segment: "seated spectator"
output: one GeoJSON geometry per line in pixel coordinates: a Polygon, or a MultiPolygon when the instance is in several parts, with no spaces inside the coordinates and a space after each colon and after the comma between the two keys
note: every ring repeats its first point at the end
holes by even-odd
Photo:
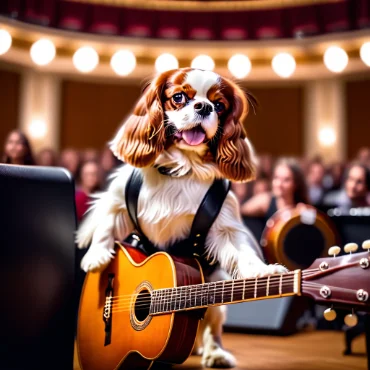
{"type": "Polygon", "coordinates": [[[116,158],[112,152],[109,147],[105,147],[102,152],[101,154],[99,163],[101,168],[103,172],[103,177],[105,181],[105,183],[109,181],[109,177],[113,172],[119,165],[123,164],[123,162],[122,162],[116,158]]]}
{"type": "Polygon", "coordinates": [[[241,213],[243,216],[258,217],[264,217],[268,219],[278,210],[295,207],[297,204],[302,203],[308,204],[307,189],[303,173],[300,168],[297,161],[288,157],[287,159],[281,159],[277,162],[273,172],[272,183],[272,191],[258,194],[253,197],[241,206],[241,213]]]}
{"type": "Polygon", "coordinates": [[[364,165],[368,168],[370,169],[370,148],[368,147],[364,147],[360,148],[357,155],[357,159],[360,163],[364,165]]]}
{"type": "Polygon", "coordinates": [[[75,177],[76,177],[79,166],[81,161],[80,156],[78,151],[74,149],[64,149],[61,154],[60,159],[60,165],[65,168],[75,177]]]}
{"type": "Polygon", "coordinates": [[[51,149],[46,148],[42,150],[37,154],[36,164],[40,166],[56,166],[57,164],[57,157],[55,152],[51,149]]]}
{"type": "Polygon", "coordinates": [[[91,200],[91,195],[95,192],[101,189],[101,170],[97,162],[89,161],[82,164],[77,174],[77,178],[76,178],[78,187],[75,194],[77,219],[79,223],[85,214],[89,207],[89,203],[91,200]]]}
{"type": "Polygon", "coordinates": [[[309,199],[311,204],[316,206],[322,204],[323,199],[325,192],[324,182],[325,174],[325,168],[320,160],[313,160],[309,165],[307,171],[307,179],[308,193],[309,199]]]}
{"type": "Polygon", "coordinates": [[[12,130],[5,141],[3,158],[2,159],[2,163],[10,164],[23,165],[34,165],[35,163],[32,152],[31,146],[28,139],[25,134],[18,130],[12,130]]]}
{"type": "Polygon", "coordinates": [[[365,166],[359,162],[355,162],[347,170],[343,189],[338,191],[328,193],[324,198],[324,205],[346,209],[357,207],[365,207],[370,205],[367,198],[370,191],[370,170],[365,166]]]}

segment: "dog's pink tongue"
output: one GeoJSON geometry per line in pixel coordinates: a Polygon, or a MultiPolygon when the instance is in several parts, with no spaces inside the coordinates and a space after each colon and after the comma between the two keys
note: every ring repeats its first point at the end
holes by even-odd
{"type": "Polygon", "coordinates": [[[189,145],[195,146],[200,144],[204,141],[205,137],[205,132],[199,127],[197,127],[190,130],[183,131],[182,134],[183,134],[182,137],[185,142],[189,145]]]}

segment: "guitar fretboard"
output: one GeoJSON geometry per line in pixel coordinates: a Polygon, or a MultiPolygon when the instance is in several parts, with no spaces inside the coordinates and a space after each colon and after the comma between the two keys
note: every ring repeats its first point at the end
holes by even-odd
{"type": "Polygon", "coordinates": [[[150,315],[201,308],[213,305],[218,305],[278,297],[300,294],[300,285],[301,271],[297,270],[281,275],[273,275],[261,278],[245,279],[239,279],[227,281],[220,281],[195,285],[182,286],[174,288],[156,290],[152,291],[150,310],[150,315]]]}

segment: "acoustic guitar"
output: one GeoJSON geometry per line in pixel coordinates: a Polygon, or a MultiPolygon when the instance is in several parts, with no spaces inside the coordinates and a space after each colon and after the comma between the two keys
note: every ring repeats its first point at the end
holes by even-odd
{"type": "MultiPolygon", "coordinates": [[[[116,257],[102,273],[87,273],[81,297],[78,319],[77,348],[80,363],[82,370],[148,369],[154,364],[179,364],[184,362],[191,353],[196,337],[199,321],[203,316],[207,307],[211,306],[297,295],[308,296],[323,304],[334,304],[366,312],[370,309],[369,300],[370,280],[370,240],[363,243],[363,247],[368,252],[354,253],[358,246],[352,243],[344,247],[347,254],[339,257],[340,247],[332,247],[329,253],[332,257],[317,259],[309,269],[292,271],[287,273],[260,278],[242,279],[205,283],[201,267],[196,259],[184,259],[173,257],[161,251],[148,257],[138,250],[127,245],[116,244],[116,257]]],[[[327,320],[335,319],[335,311],[330,309],[326,311],[327,320]]],[[[356,317],[353,313],[348,315],[348,324],[355,324],[356,317]]]]}

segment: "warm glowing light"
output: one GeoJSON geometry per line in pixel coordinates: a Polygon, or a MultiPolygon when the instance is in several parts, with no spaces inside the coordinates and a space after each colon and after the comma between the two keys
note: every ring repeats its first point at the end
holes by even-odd
{"type": "Polygon", "coordinates": [[[111,66],[115,73],[121,76],[126,76],[128,75],[135,69],[136,65],[136,58],[134,54],[130,51],[128,50],[119,50],[112,56],[111,61],[111,66]]]}
{"type": "Polygon", "coordinates": [[[157,72],[161,73],[169,70],[176,69],[180,66],[179,65],[177,58],[173,55],[168,53],[164,53],[157,58],[155,62],[155,67],[157,72]]]}
{"type": "Polygon", "coordinates": [[[212,71],[215,67],[215,64],[213,60],[210,56],[206,55],[200,55],[196,57],[195,57],[192,62],[191,65],[192,68],[195,68],[204,70],[208,70],[212,71]]]}
{"type": "Polygon", "coordinates": [[[228,64],[228,68],[231,73],[234,77],[239,78],[239,79],[244,78],[250,73],[251,69],[251,64],[250,60],[246,55],[240,54],[236,54],[229,59],[228,64]]]}
{"type": "Polygon", "coordinates": [[[97,66],[99,62],[99,57],[96,51],[91,47],[81,47],[81,48],[77,50],[73,56],[73,62],[77,70],[78,70],[83,73],[87,73],[93,71],[97,66]]]}
{"type": "Polygon", "coordinates": [[[323,146],[332,146],[336,141],[336,134],[333,128],[327,127],[320,129],[318,137],[320,142],[323,146]]]}
{"type": "Polygon", "coordinates": [[[30,124],[29,127],[29,131],[30,135],[34,138],[42,138],[46,135],[47,129],[46,122],[40,119],[33,119],[30,124]]]}
{"type": "Polygon", "coordinates": [[[346,52],[341,48],[336,46],[331,46],[325,51],[324,56],[324,63],[328,70],[332,72],[339,73],[343,71],[346,67],[348,63],[348,56],[346,52]]]}
{"type": "Polygon", "coordinates": [[[12,44],[12,38],[9,32],[3,29],[0,29],[0,55],[2,55],[6,53],[10,48],[12,44]]]}
{"type": "Polygon", "coordinates": [[[273,59],[272,60],[272,68],[277,75],[283,78],[287,78],[291,76],[294,72],[296,68],[296,63],[294,58],[291,54],[287,53],[280,53],[276,55],[275,55],[273,59]]]}
{"type": "Polygon", "coordinates": [[[30,50],[30,54],[33,61],[35,63],[38,65],[43,66],[49,64],[55,57],[56,53],[56,49],[52,41],[51,41],[47,39],[40,39],[33,44],[30,50]]]}
{"type": "Polygon", "coordinates": [[[360,56],[362,60],[366,65],[370,67],[370,42],[365,42],[361,47],[360,52],[360,56]]]}

